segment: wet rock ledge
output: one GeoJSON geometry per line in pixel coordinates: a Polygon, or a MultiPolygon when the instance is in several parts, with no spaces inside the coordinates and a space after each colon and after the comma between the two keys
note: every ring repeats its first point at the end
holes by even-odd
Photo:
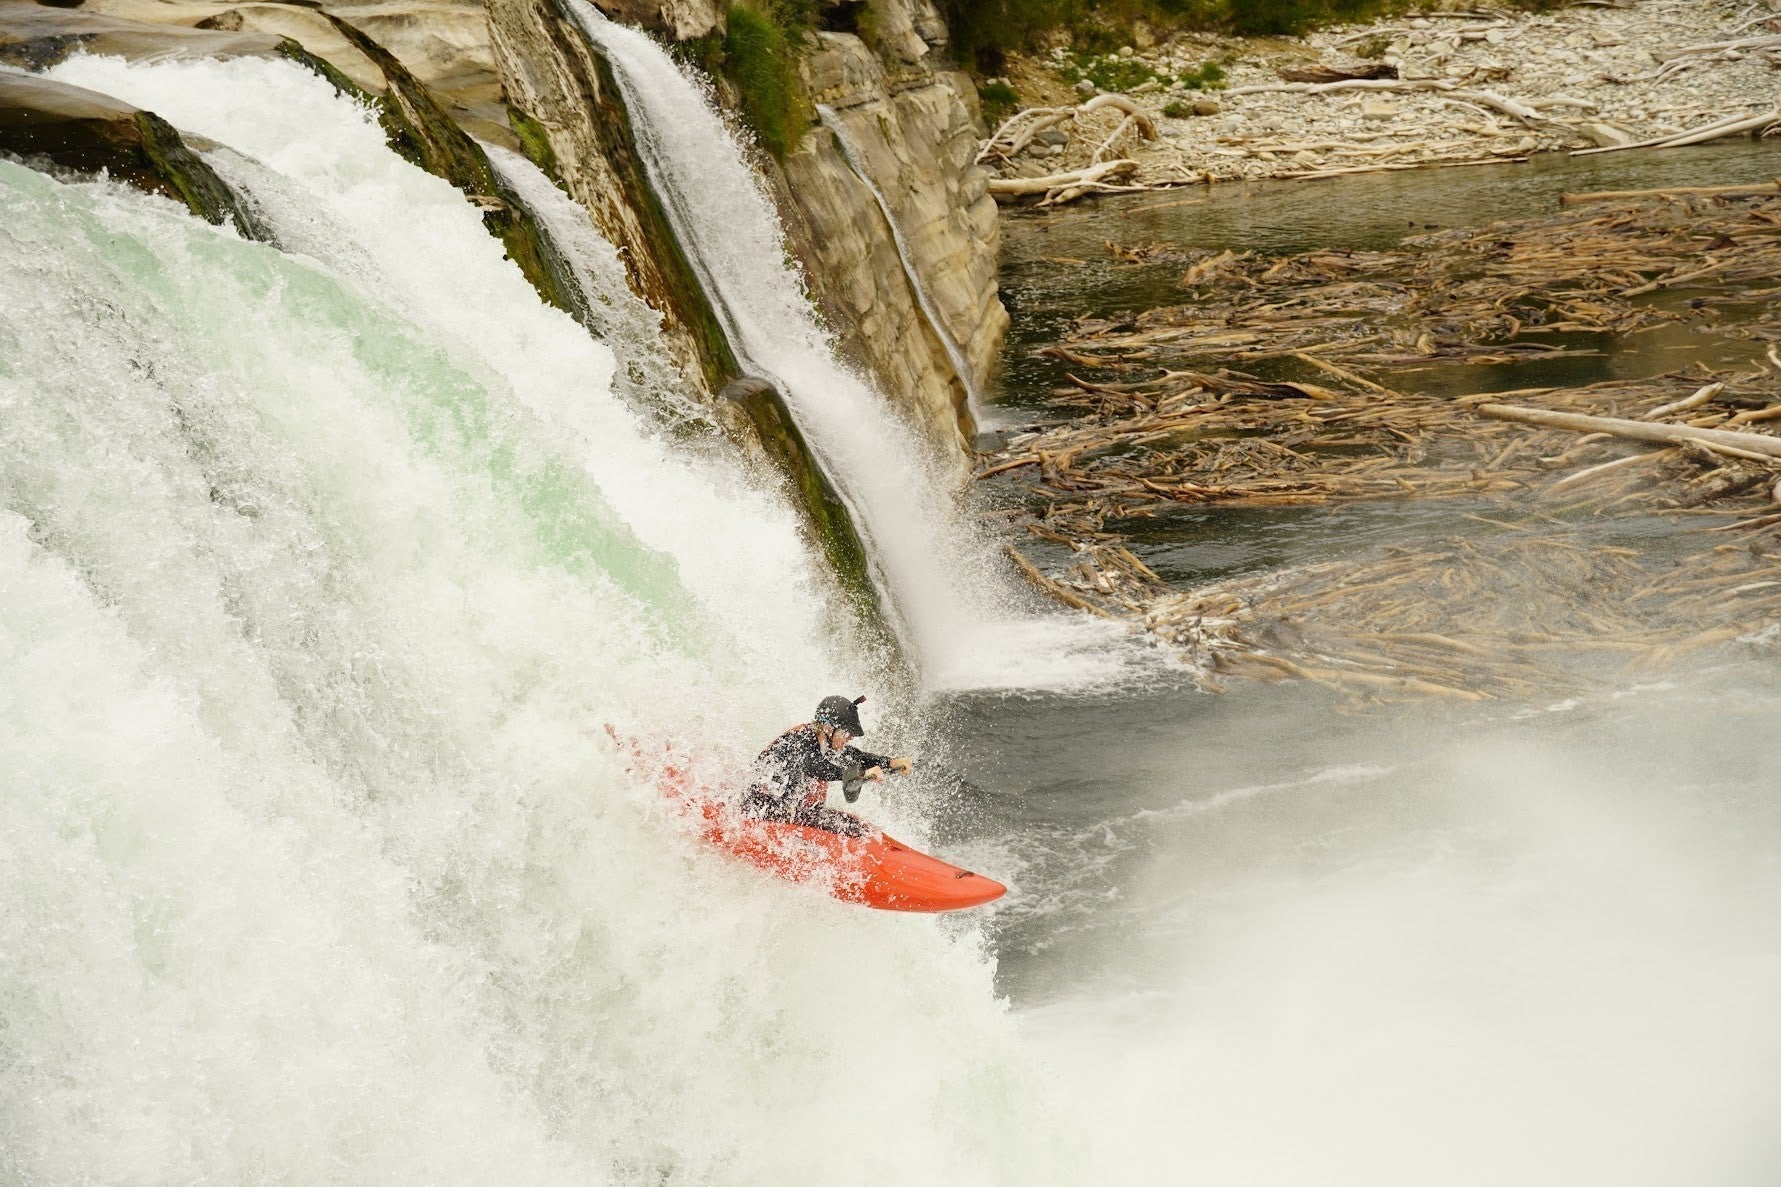
{"type": "Polygon", "coordinates": [[[243,234],[264,239],[266,235],[229,188],[181,139],[176,129],[155,115],[89,90],[24,74],[0,71],[0,153],[84,175],[108,174],[113,178],[183,203],[194,213],[216,225],[231,220],[243,234]]]}

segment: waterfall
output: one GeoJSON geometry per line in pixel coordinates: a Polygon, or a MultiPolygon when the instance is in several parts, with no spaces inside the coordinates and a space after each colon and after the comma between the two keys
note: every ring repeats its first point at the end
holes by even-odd
{"type": "MultiPolygon", "coordinates": [[[[4,161],[0,168],[0,650],[1,890],[0,1179],[19,1182],[326,1181],[738,1183],[892,1181],[1080,1180],[1002,1002],[974,928],[863,912],[708,858],[610,752],[602,724],[694,743],[702,769],[728,771],[827,691],[871,687],[828,642],[825,612],[790,511],[723,460],[673,450],[614,391],[612,352],[534,294],[458,193],[390,153],[370,115],[291,63],[247,60],[142,64],[77,57],[54,74],[143,106],[225,146],[212,154],[272,220],[283,252],[200,222],[166,201],[102,182],[69,185],[4,161]]],[[[874,721],[881,735],[898,731],[892,704],[874,721]]]]}
{"type": "Polygon", "coordinates": [[[799,275],[790,265],[781,224],[744,152],[698,85],[646,34],[612,23],[582,0],[570,0],[571,10],[614,69],[647,173],[745,368],[775,381],[873,546],[925,672],[945,665],[948,650],[986,617],[984,603],[989,569],[979,543],[955,521],[940,466],[916,444],[917,437],[867,383],[839,363],[799,275]]]}
{"type": "Polygon", "coordinates": [[[892,236],[907,280],[925,321],[941,344],[954,371],[966,392],[973,419],[980,427],[984,427],[985,407],[970,364],[959,344],[947,330],[933,305],[931,295],[914,265],[912,253],[900,224],[885,194],[864,166],[863,160],[838,114],[829,105],[817,104],[816,109],[822,123],[835,138],[851,170],[872,195],[892,236]]]}
{"type": "Polygon", "coordinates": [[[613,67],[648,175],[743,364],[777,382],[802,429],[842,490],[885,572],[929,687],[1079,687],[1127,680],[1156,661],[1145,647],[1132,644],[1119,627],[1016,609],[1025,599],[981,535],[961,519],[946,469],[917,445],[917,437],[870,384],[839,363],[790,255],[778,217],[742,147],[704,89],[646,34],[610,21],[584,0],[566,0],[583,31],[613,67]]]}
{"type": "Polygon", "coordinates": [[[573,277],[581,299],[581,315],[590,332],[616,354],[614,385],[633,402],[680,422],[705,420],[709,418],[688,393],[688,386],[662,347],[661,315],[630,291],[619,252],[597,232],[586,210],[573,201],[534,164],[521,155],[495,145],[483,145],[493,168],[542,226],[573,277]]]}

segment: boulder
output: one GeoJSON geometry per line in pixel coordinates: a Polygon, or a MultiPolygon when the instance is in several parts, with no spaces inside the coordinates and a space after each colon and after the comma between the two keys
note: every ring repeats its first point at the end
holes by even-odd
{"type": "Polygon", "coordinates": [[[1629,134],[1604,122],[1589,122],[1578,125],[1580,131],[1599,147],[1618,147],[1631,144],[1634,138],[1629,134]]]}
{"type": "Polygon", "coordinates": [[[183,143],[177,131],[160,117],[96,92],[39,77],[6,71],[0,73],[0,151],[82,174],[104,174],[144,190],[174,199],[214,224],[230,219],[244,236],[262,239],[270,238],[219,176],[183,143]]]}

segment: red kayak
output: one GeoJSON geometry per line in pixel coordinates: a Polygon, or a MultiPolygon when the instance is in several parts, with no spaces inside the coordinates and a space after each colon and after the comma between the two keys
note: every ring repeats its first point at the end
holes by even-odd
{"type": "Polygon", "coordinates": [[[978,906],[1001,897],[1007,890],[1001,883],[952,865],[914,849],[869,826],[865,836],[846,837],[827,830],[744,815],[721,796],[696,783],[669,750],[658,759],[647,757],[639,744],[620,742],[634,758],[633,773],[653,778],[661,789],[697,818],[702,838],[770,873],[796,883],[818,883],[837,899],[888,911],[939,912],[978,906]]]}

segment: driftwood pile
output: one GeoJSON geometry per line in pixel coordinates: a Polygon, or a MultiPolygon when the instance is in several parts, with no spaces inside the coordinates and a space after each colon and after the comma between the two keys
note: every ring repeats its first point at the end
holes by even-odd
{"type": "MultiPolygon", "coordinates": [[[[1176,38],[1150,49],[1132,46],[1124,73],[1155,74],[1123,99],[1154,111],[1159,138],[1120,151],[1132,159],[1116,179],[1094,178],[1118,187],[1180,184],[1186,179],[1327,178],[1350,174],[1525,160],[1538,151],[1609,152],[1704,143],[1734,136],[1781,136],[1773,72],[1781,63],[1781,16],[1768,0],[1732,5],[1688,0],[1603,0],[1538,6],[1552,11],[1420,11],[1350,29],[1330,28],[1294,43],[1176,38]],[[1210,57],[1228,67],[1228,87],[1207,93],[1186,82],[1195,64],[1210,57]]],[[[1096,165],[1087,152],[1111,125],[1096,121],[1094,135],[1045,136],[1005,152],[988,152],[983,162],[1007,181],[1059,177],[1096,165]]],[[[1062,90],[1084,57],[1058,46],[1048,60],[1013,57],[1011,68],[1021,88],[1052,103],[1076,102],[1062,90]]],[[[1045,193],[1050,204],[1106,189],[1063,186],[1045,193]]],[[[1053,118],[1066,107],[1046,107],[1016,118],[1023,123],[1053,118]]],[[[1002,201],[1025,201],[1034,190],[1003,190],[1002,201]]]]}
{"type": "Polygon", "coordinates": [[[1746,532],[1658,559],[1624,543],[1604,542],[1601,532],[1535,519],[1513,522],[1480,518],[1477,532],[1157,599],[1143,614],[1144,625],[1191,657],[1216,685],[1219,676],[1307,679],[1351,693],[1381,699],[1436,696],[1460,700],[1507,698],[1546,703],[1643,674],[1653,676],[1701,650],[1743,639],[1772,638],[1781,619],[1781,542],[1772,534],[1746,532]]]}
{"type": "MultiPolygon", "coordinates": [[[[983,458],[978,474],[1021,503],[1010,517],[1031,538],[1070,549],[1061,573],[1017,559],[1032,584],[1072,606],[1134,620],[1184,651],[1215,684],[1221,673],[1320,680],[1366,696],[1556,697],[1617,675],[1624,664],[1651,665],[1781,624],[1781,436],[1781,209],[1781,195],[1698,194],[1587,203],[1560,216],[1421,237],[1390,253],[1315,252],[1273,261],[1230,252],[1186,257],[1182,283],[1196,300],[1120,320],[1084,320],[1054,351],[1072,370],[1054,399],[1070,416],[983,458]],[[1185,504],[1234,508],[1335,505],[1382,499],[1447,500],[1474,532],[1184,592],[1169,587],[1140,557],[1144,521],[1185,504]],[[1595,352],[1590,334],[1634,335],[1676,323],[1721,335],[1750,362],[1563,388],[1547,387],[1456,396],[1418,389],[1430,371],[1455,378],[1453,366],[1595,352]],[[1705,529],[1627,533],[1621,521],[1654,517],[1705,529]],[[1718,325],[1715,310],[1736,305],[1740,319],[1718,325]]],[[[1155,264],[1161,250],[1152,245],[1114,253],[1155,264]]]]}
{"type": "Polygon", "coordinates": [[[1399,368],[1439,360],[1490,362],[1559,350],[1545,340],[1572,332],[1630,333],[1657,324],[1687,321],[1706,306],[1760,299],[1781,279],[1781,186],[1765,193],[1680,193],[1672,200],[1591,203],[1546,218],[1439,233],[1406,240],[1401,250],[1385,252],[1318,251],[1276,260],[1231,251],[1183,255],[1182,289],[1192,300],[1119,320],[1083,319],[1053,353],[1085,367],[1115,371],[1176,360],[1213,360],[1226,365],[1308,356],[1349,366],[1399,368]],[[1649,293],[1685,285],[1701,292],[1693,310],[1636,300],[1649,293]]]}
{"type": "Polygon", "coordinates": [[[1128,97],[1115,94],[1101,94],[1075,106],[1026,108],[1003,122],[982,145],[975,159],[978,164],[1008,162],[1030,146],[1043,133],[1050,131],[1069,141],[1079,132],[1097,140],[1086,164],[1069,170],[1033,177],[994,177],[988,182],[987,191],[1001,201],[1039,195],[1038,206],[1056,206],[1090,194],[1127,193],[1168,188],[1210,180],[1202,176],[1183,173],[1174,178],[1137,183],[1130,180],[1140,167],[1138,161],[1114,154],[1129,135],[1153,142],[1159,136],[1153,118],[1128,97]],[[1117,119],[1109,131],[1094,117],[1111,114],[1117,119]]]}

